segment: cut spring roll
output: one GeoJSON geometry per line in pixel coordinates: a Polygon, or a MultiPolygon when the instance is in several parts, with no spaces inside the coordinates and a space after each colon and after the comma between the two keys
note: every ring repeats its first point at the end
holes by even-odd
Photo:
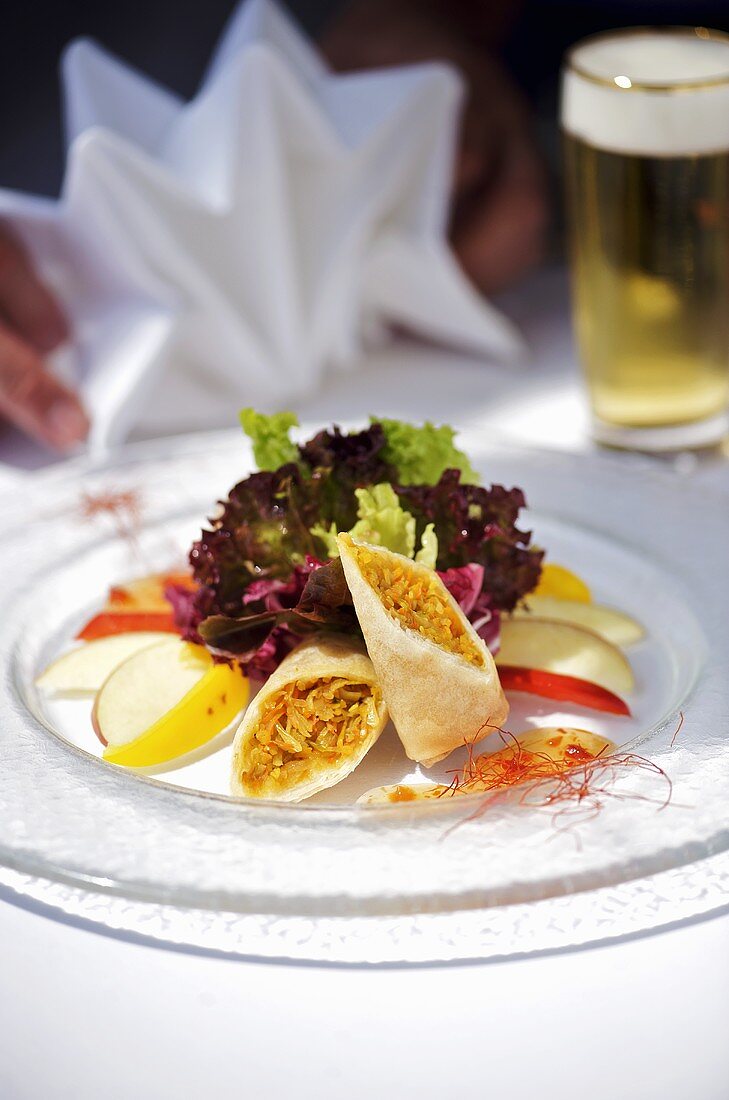
{"type": "Polygon", "coordinates": [[[509,712],[491,654],[434,570],[388,550],[356,542],[347,534],[338,536],[342,564],[377,679],[408,757],[429,767],[459,746],[491,733],[489,726],[501,726],[509,712]]]}
{"type": "Polygon", "coordinates": [[[336,636],[315,636],[290,653],[264,685],[248,709],[234,739],[231,788],[234,795],[298,802],[335,784],[352,772],[378,738],[389,716],[371,663],[362,646],[353,639],[336,636]]]}

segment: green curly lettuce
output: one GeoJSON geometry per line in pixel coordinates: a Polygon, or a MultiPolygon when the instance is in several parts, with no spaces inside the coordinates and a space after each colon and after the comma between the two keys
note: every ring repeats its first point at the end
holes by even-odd
{"type": "Polygon", "coordinates": [[[242,428],[252,441],[254,456],[260,471],[275,471],[281,466],[299,461],[299,448],[289,437],[290,428],[298,426],[298,417],[293,412],[282,412],[270,415],[260,413],[251,408],[244,408],[238,413],[242,428]]]}
{"type": "Polygon", "coordinates": [[[391,484],[383,483],[371,487],[371,489],[359,488],[354,491],[358,504],[357,512],[358,520],[349,532],[354,539],[373,545],[378,545],[411,558],[414,552],[416,523],[414,517],[403,509],[391,484]]]}
{"type": "Polygon", "coordinates": [[[438,553],[438,540],[433,523],[429,523],[425,528],[421,537],[421,547],[415,555],[415,561],[423,564],[433,569],[436,568],[438,553]]]}
{"type": "Polygon", "coordinates": [[[402,485],[436,485],[446,469],[455,469],[460,472],[464,483],[478,484],[479,478],[466,455],[454,445],[455,431],[447,425],[437,426],[427,421],[422,425],[413,425],[399,420],[371,417],[371,422],[381,426],[385,436],[385,446],[381,454],[385,461],[396,468],[398,475],[398,483],[402,485]]]}
{"type": "MultiPolygon", "coordinates": [[[[433,525],[429,523],[423,532],[420,548],[416,555],[416,522],[414,516],[402,508],[398,496],[390,483],[374,484],[370,489],[358,488],[354,490],[357,501],[357,521],[349,532],[355,539],[374,545],[380,546],[435,568],[438,549],[437,539],[433,525]]],[[[311,528],[311,534],[325,544],[328,557],[333,558],[338,556],[336,524],[332,523],[328,528],[320,523],[311,528]]]]}

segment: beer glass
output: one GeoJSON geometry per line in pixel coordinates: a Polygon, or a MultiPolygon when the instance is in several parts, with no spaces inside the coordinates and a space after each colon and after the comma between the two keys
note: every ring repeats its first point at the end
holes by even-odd
{"type": "Polygon", "coordinates": [[[570,49],[563,69],[561,119],[563,129],[575,334],[590,393],[596,438],[608,444],[654,450],[709,445],[727,432],[729,399],[729,36],[702,28],[618,30],[587,39],[570,49]]]}

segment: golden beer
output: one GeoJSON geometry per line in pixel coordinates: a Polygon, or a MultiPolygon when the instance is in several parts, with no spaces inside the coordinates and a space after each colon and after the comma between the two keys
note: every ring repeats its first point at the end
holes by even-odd
{"type": "Polygon", "coordinates": [[[570,85],[565,84],[563,106],[567,209],[570,228],[575,333],[589,388],[598,438],[611,443],[651,448],[696,445],[714,441],[726,430],[729,401],[729,38],[703,38],[697,31],[639,32],[596,37],[575,48],[568,63],[574,66],[570,85]]]}

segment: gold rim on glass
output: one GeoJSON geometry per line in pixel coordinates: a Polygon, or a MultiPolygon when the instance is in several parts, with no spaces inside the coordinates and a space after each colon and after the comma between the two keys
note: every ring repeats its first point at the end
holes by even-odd
{"type": "Polygon", "coordinates": [[[729,33],[699,26],[694,27],[678,26],[641,26],[630,28],[601,32],[586,37],[569,47],[565,54],[564,63],[565,70],[570,71],[596,85],[619,91],[634,91],[660,93],[677,93],[698,91],[729,85],[729,66],[725,74],[714,77],[692,80],[676,81],[672,83],[656,83],[634,80],[626,76],[621,78],[629,82],[622,84],[618,82],[622,74],[611,77],[599,76],[585,68],[574,60],[574,54],[586,44],[609,39],[623,39],[648,34],[665,36],[697,38],[701,40],[722,42],[729,46],[729,33]]]}

